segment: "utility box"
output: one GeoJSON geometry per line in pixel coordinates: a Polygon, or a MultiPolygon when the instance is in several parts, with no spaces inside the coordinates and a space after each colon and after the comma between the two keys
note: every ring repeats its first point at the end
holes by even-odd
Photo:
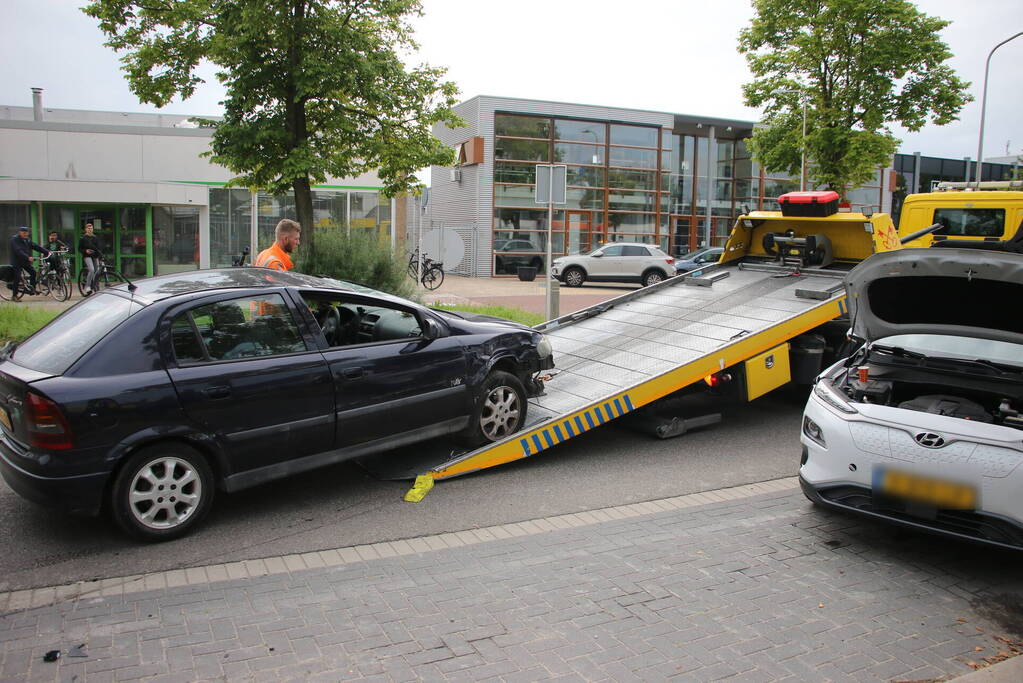
{"type": "Polygon", "coordinates": [[[789,355],[789,345],[787,342],[758,355],[744,362],[745,387],[747,400],[752,400],[771,391],[789,382],[791,378],[789,355]]]}

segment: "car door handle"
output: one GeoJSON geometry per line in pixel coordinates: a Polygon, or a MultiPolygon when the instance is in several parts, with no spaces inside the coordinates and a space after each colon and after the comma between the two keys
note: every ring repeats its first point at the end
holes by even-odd
{"type": "Polygon", "coordinates": [[[363,368],[359,367],[350,367],[342,370],[341,374],[343,378],[348,379],[355,379],[359,378],[363,376],[363,368]]]}
{"type": "Polygon", "coordinates": [[[210,399],[222,399],[230,397],[231,393],[231,390],[229,386],[214,386],[203,390],[203,394],[210,399]]]}

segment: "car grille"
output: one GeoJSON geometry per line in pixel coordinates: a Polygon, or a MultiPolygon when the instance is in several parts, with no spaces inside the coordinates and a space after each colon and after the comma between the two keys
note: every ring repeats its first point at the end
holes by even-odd
{"type": "Polygon", "coordinates": [[[949,510],[937,510],[935,518],[924,518],[909,514],[904,505],[896,501],[875,497],[869,488],[850,485],[845,485],[817,491],[826,502],[847,508],[909,523],[916,526],[984,541],[1013,546],[1023,549],[1023,528],[1007,520],[975,511],[949,510]]]}
{"type": "Polygon", "coordinates": [[[850,423],[850,432],[856,447],[865,452],[895,460],[931,464],[968,463],[981,469],[984,476],[999,478],[1007,476],[1023,462],[1023,452],[1008,448],[962,440],[952,440],[942,448],[927,448],[914,441],[912,432],[870,423],[857,421],[850,423]]]}

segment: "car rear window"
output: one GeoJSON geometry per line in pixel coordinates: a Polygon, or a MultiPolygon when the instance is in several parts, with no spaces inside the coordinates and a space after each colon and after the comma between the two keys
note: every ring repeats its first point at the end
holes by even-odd
{"type": "Polygon", "coordinates": [[[40,372],[52,374],[63,374],[68,368],[107,334],[130,316],[143,308],[142,304],[111,294],[100,294],[89,298],[73,307],[18,346],[11,359],[19,365],[40,372]]]}

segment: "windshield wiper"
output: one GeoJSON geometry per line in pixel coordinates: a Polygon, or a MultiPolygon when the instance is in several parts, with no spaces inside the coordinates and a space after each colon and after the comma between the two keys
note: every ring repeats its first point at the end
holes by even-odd
{"type": "Polygon", "coordinates": [[[952,363],[978,366],[993,370],[1001,374],[1019,374],[1023,369],[1017,366],[999,364],[985,359],[973,359],[946,357],[931,360],[937,360],[948,361],[952,363]]]}
{"type": "Polygon", "coordinates": [[[870,347],[871,351],[877,350],[894,356],[905,357],[915,359],[925,359],[928,357],[925,354],[909,350],[896,346],[890,346],[875,344],[870,347]]]}

